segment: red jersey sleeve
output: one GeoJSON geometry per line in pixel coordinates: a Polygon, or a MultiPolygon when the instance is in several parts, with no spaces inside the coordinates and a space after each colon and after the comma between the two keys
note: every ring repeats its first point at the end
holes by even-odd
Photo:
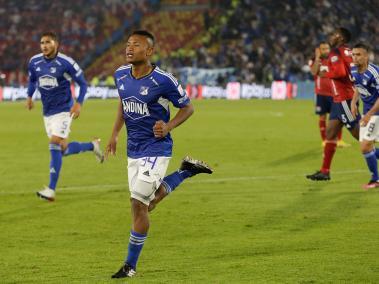
{"type": "Polygon", "coordinates": [[[329,72],[325,73],[325,77],[332,79],[342,78],[347,76],[347,73],[343,59],[340,55],[335,54],[331,56],[328,63],[328,71],[329,72]]]}

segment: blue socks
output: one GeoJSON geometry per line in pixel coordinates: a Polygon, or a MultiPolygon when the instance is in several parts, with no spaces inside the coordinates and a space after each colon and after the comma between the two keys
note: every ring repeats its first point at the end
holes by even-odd
{"type": "Polygon", "coordinates": [[[364,155],[367,165],[372,175],[371,181],[376,181],[379,179],[378,172],[378,167],[377,162],[376,151],[375,149],[370,152],[365,154],[364,155]]]}
{"type": "Polygon", "coordinates": [[[72,142],[68,144],[67,148],[63,154],[60,144],[49,143],[49,148],[51,156],[50,167],[50,177],[49,188],[55,190],[59,176],[62,164],[62,156],[66,156],[78,153],[88,151],[92,151],[94,147],[91,142],[87,143],[72,142]]]}
{"type": "Polygon", "coordinates": [[[136,271],[136,267],[139,256],[142,249],[145,241],[147,237],[147,234],[142,234],[132,231],[131,230],[128,248],[128,254],[127,258],[125,262],[129,264],[136,271]]]}
{"type": "Polygon", "coordinates": [[[162,182],[166,190],[167,195],[168,194],[175,190],[175,188],[179,186],[185,179],[193,176],[194,174],[191,172],[187,170],[181,171],[182,170],[178,170],[173,173],[165,177],[162,182]]]}
{"type": "Polygon", "coordinates": [[[376,158],[379,159],[379,149],[377,148],[374,149],[376,158]]]}
{"type": "Polygon", "coordinates": [[[57,144],[49,143],[49,148],[51,156],[50,167],[50,179],[49,188],[55,190],[57,182],[59,177],[59,173],[62,165],[62,157],[61,146],[57,144]]]}
{"type": "Polygon", "coordinates": [[[87,151],[93,151],[93,149],[94,147],[92,142],[86,143],[72,142],[67,145],[67,148],[62,155],[67,156],[74,154],[87,151]]]}

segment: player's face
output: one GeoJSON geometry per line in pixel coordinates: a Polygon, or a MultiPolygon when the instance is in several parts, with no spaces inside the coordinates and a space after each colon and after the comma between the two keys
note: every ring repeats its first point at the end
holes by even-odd
{"type": "Polygon", "coordinates": [[[330,52],[330,48],[329,44],[323,43],[325,44],[320,44],[320,54],[322,58],[327,58],[330,52]]]}
{"type": "Polygon", "coordinates": [[[342,37],[338,31],[336,31],[330,35],[329,38],[329,42],[330,46],[335,47],[337,46],[340,41],[342,37]]]}
{"type": "Polygon", "coordinates": [[[58,44],[57,42],[50,37],[48,36],[43,36],[40,41],[40,47],[42,52],[45,57],[50,58],[54,57],[57,52],[58,44]]]}
{"type": "Polygon", "coordinates": [[[352,53],[353,60],[354,64],[358,67],[367,65],[368,63],[368,54],[366,50],[362,48],[353,48],[352,53]]]}
{"type": "Polygon", "coordinates": [[[126,59],[127,63],[135,65],[146,63],[149,59],[153,53],[153,47],[151,43],[147,37],[140,35],[133,35],[128,39],[126,47],[126,59]]]}

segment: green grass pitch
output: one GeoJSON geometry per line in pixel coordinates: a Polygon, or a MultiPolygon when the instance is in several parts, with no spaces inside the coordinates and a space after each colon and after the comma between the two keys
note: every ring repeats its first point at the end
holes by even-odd
{"type": "MultiPolygon", "coordinates": [[[[352,144],[350,148],[338,149],[333,164],[330,182],[314,182],[306,180],[304,176],[320,168],[322,152],[317,123],[312,101],[295,101],[243,100],[239,101],[208,100],[194,101],[195,115],[174,131],[174,155],[169,167],[168,174],[179,166],[181,158],[188,154],[206,161],[215,168],[214,174],[197,176],[187,181],[159,205],[151,215],[151,228],[139,261],[136,278],[130,279],[130,283],[379,283],[379,190],[363,191],[360,186],[369,180],[369,174],[356,142],[344,130],[344,140],[352,144]]],[[[125,150],[125,130],[120,137],[117,155],[102,165],[96,163],[94,155],[88,153],[64,158],[55,202],[49,203],[37,198],[35,192],[48,183],[48,168],[49,160],[48,141],[44,132],[40,102],[36,102],[36,109],[30,112],[25,109],[24,102],[12,103],[2,102],[0,109],[0,283],[124,283],[126,280],[111,280],[110,276],[119,269],[125,256],[130,228],[130,211],[125,150]]],[[[88,141],[99,135],[104,147],[111,132],[116,112],[117,100],[90,100],[85,103],[80,118],[73,123],[70,141],[88,141]]]]}

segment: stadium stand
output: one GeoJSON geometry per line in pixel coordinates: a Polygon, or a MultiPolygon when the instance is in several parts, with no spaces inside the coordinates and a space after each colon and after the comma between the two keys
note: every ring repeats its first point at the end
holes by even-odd
{"type": "MultiPolygon", "coordinates": [[[[328,0],[310,1],[289,0],[280,2],[272,0],[239,0],[217,1],[190,0],[134,1],[108,0],[102,2],[91,0],[72,0],[49,2],[32,0],[24,1],[18,0],[12,1],[0,0],[0,71],[6,74],[6,84],[25,84],[25,65],[28,58],[38,50],[38,34],[48,27],[58,32],[62,39],[61,50],[73,56],[86,70],[87,79],[105,80],[124,60],[123,53],[125,42],[125,34],[133,28],[147,28],[156,35],[158,42],[158,54],[154,61],[173,72],[185,66],[200,68],[221,68],[230,67],[234,69],[233,79],[243,83],[259,83],[268,84],[274,80],[298,81],[309,78],[307,63],[317,43],[325,38],[336,26],[345,26],[353,32],[353,42],[362,39],[372,47],[375,55],[379,55],[379,25],[377,17],[379,13],[379,6],[376,0],[350,1],[348,6],[346,1],[338,0],[332,2],[328,0]]],[[[220,78],[220,82],[227,81],[231,78],[220,78]]]]}
{"type": "Polygon", "coordinates": [[[140,16],[148,10],[157,1],[144,1],[134,0],[130,1],[110,0],[102,1],[86,0],[40,1],[31,0],[25,1],[18,0],[12,1],[0,0],[0,70],[5,78],[5,83],[9,85],[25,84],[26,77],[25,72],[28,58],[39,52],[39,35],[46,30],[53,30],[61,37],[60,49],[63,53],[67,53],[78,61],[82,63],[92,54],[102,53],[111,43],[112,34],[125,24],[125,19],[129,20],[137,16],[139,21],[140,16]]]}

